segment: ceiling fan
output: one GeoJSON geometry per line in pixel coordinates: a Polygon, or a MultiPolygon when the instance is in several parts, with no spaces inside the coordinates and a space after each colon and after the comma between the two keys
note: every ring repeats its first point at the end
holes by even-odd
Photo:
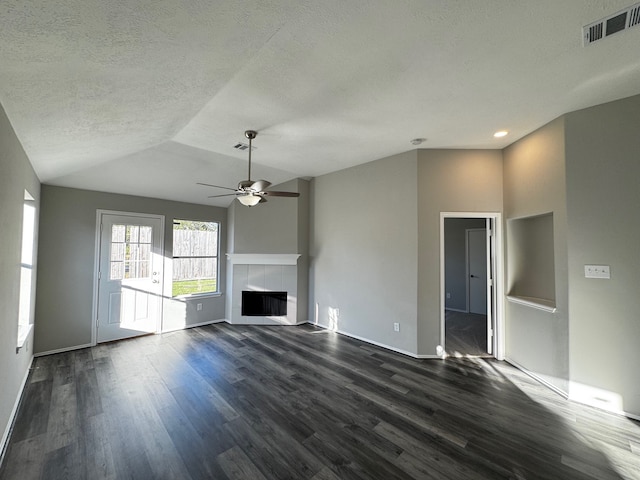
{"type": "Polygon", "coordinates": [[[265,190],[272,184],[265,180],[261,180],[251,181],[251,163],[252,141],[257,136],[257,132],[253,130],[248,130],[243,133],[249,141],[248,175],[246,180],[239,182],[237,188],[232,188],[204,183],[196,183],[200,185],[224,189],[233,191],[234,193],[208,196],[208,198],[215,198],[235,195],[239,202],[244,205],[250,207],[267,201],[266,196],[277,197],[299,197],[300,194],[296,192],[274,191],[265,190]]]}

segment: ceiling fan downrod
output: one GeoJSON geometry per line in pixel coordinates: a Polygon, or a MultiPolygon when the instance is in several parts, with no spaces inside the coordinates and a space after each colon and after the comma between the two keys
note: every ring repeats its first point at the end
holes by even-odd
{"type": "Polygon", "coordinates": [[[251,166],[252,144],[252,140],[257,137],[257,132],[253,130],[246,130],[245,132],[245,136],[249,141],[249,146],[248,167],[248,179],[247,179],[250,183],[251,179],[251,166]]]}

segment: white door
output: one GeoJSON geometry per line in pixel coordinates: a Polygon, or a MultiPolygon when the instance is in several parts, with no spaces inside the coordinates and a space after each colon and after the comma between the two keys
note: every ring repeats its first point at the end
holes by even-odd
{"type": "Polygon", "coordinates": [[[467,229],[468,286],[469,312],[471,313],[487,315],[487,252],[486,229],[467,229]]]}
{"type": "Polygon", "coordinates": [[[120,214],[101,214],[98,286],[97,331],[97,342],[104,342],[146,334],[160,331],[160,321],[162,294],[163,260],[162,242],[163,238],[163,218],[120,214]]]}

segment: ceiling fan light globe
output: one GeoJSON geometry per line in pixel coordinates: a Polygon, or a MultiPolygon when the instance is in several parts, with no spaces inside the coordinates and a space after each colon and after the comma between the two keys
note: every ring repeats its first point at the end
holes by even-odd
{"type": "Polygon", "coordinates": [[[246,194],[248,195],[242,195],[237,197],[238,201],[245,206],[251,207],[256,205],[260,202],[261,198],[261,197],[256,195],[250,194],[246,194]]]}

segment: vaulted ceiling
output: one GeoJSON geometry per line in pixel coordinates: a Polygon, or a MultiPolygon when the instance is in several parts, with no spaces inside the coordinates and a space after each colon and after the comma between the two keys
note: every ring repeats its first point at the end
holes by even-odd
{"type": "Polygon", "coordinates": [[[386,0],[266,1],[146,0],[6,0],[0,3],[0,100],[42,183],[226,206],[232,198],[208,199],[217,190],[194,185],[201,182],[232,186],[246,178],[247,152],[233,149],[248,128],[256,130],[253,177],[277,183],[297,177],[313,177],[416,148],[409,140],[420,137],[428,139],[419,148],[502,148],[563,113],[640,93],[640,25],[583,47],[582,27],[631,5],[630,0],[386,0]],[[511,134],[498,140],[491,135],[502,128],[511,134]]]}

